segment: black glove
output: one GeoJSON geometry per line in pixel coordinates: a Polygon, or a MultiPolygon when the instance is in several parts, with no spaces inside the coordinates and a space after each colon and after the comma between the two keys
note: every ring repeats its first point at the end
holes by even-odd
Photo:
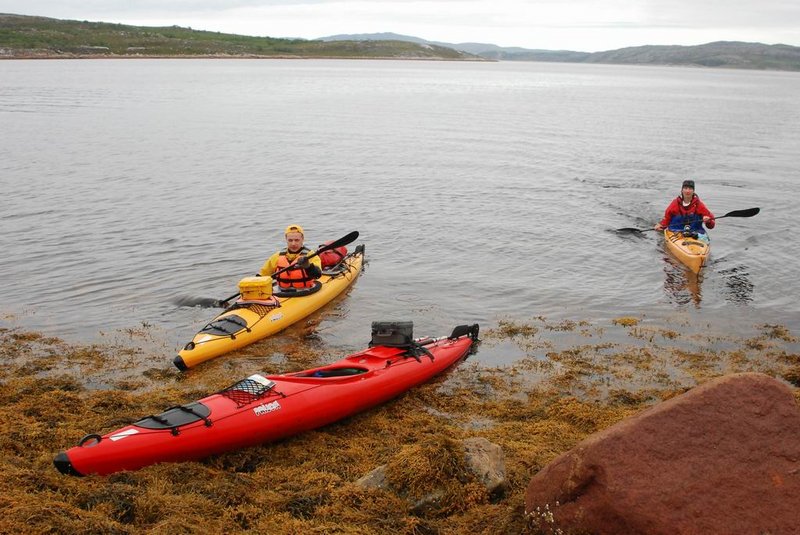
{"type": "Polygon", "coordinates": [[[310,262],[307,256],[303,255],[301,255],[296,258],[295,264],[299,267],[303,269],[307,269],[310,265],[310,262]]]}

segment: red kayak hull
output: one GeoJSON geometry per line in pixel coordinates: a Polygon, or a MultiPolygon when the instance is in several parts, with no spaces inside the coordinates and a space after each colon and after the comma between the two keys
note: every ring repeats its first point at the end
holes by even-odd
{"type": "Polygon", "coordinates": [[[394,347],[376,346],[351,355],[331,365],[289,374],[266,376],[254,375],[222,391],[181,407],[173,407],[160,415],[150,416],[104,435],[87,435],[78,445],[58,454],[54,462],[61,473],[80,476],[92,474],[105,475],[125,470],[135,470],[155,463],[191,461],[232,450],[273,441],[325,425],[385,402],[430,379],[466,356],[477,338],[478,326],[462,327],[459,337],[422,340],[422,349],[410,351],[394,347]]]}

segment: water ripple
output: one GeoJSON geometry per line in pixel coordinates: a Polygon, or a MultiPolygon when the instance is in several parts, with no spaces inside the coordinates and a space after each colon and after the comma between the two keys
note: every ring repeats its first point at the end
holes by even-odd
{"type": "Polygon", "coordinates": [[[27,309],[26,324],[68,337],[94,337],[98,332],[158,321],[177,348],[209,317],[210,310],[173,306],[176,298],[223,298],[281,245],[283,227],[291,221],[304,225],[311,247],[359,229],[370,262],[365,274],[339,306],[342,313],[324,315],[319,330],[330,340],[362,341],[372,319],[411,319],[432,334],[458,323],[551,315],[576,318],[692,311],[722,318],[767,312],[791,319],[800,315],[794,269],[800,243],[792,237],[800,217],[794,207],[800,126],[800,75],[768,76],[758,72],[715,72],[697,69],[530,64],[464,65],[385,62],[219,62],[2,62],[0,109],[6,142],[0,149],[0,222],[0,291],[3,315],[27,309]],[[712,259],[700,276],[692,276],[665,251],[656,232],[625,236],[612,231],[621,227],[652,228],[686,176],[698,180],[698,193],[717,214],[758,205],[763,212],[751,220],[723,219],[712,233],[712,259]]]}

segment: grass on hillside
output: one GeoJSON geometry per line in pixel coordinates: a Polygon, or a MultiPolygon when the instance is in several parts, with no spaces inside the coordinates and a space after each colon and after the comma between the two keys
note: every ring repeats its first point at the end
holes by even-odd
{"type": "Polygon", "coordinates": [[[12,50],[21,55],[91,56],[282,56],[347,58],[352,57],[384,57],[446,59],[464,59],[464,54],[445,47],[430,46],[400,41],[346,41],[330,42],[246,36],[206,31],[199,31],[176,26],[166,27],[143,27],[99,22],[73,21],[36,17],[0,15],[0,49],[12,50]]]}

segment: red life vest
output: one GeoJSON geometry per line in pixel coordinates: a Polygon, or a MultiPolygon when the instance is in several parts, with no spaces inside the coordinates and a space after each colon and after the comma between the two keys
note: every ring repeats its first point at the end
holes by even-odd
{"type": "MultiPolygon", "coordinates": [[[[306,270],[299,267],[295,267],[277,275],[276,279],[280,288],[308,288],[314,286],[315,279],[309,276],[306,270]]],[[[280,253],[277,263],[277,271],[287,268],[295,263],[293,262],[290,263],[287,257],[288,250],[283,250],[280,253]]],[[[304,246],[297,254],[305,254],[310,251],[304,246]]]]}
{"type": "MultiPolygon", "coordinates": [[[[347,255],[347,249],[344,245],[336,248],[327,250],[319,254],[321,260],[321,264],[323,269],[336,265],[347,255]]],[[[328,241],[318,247],[320,248],[332,242],[328,241]]]]}

